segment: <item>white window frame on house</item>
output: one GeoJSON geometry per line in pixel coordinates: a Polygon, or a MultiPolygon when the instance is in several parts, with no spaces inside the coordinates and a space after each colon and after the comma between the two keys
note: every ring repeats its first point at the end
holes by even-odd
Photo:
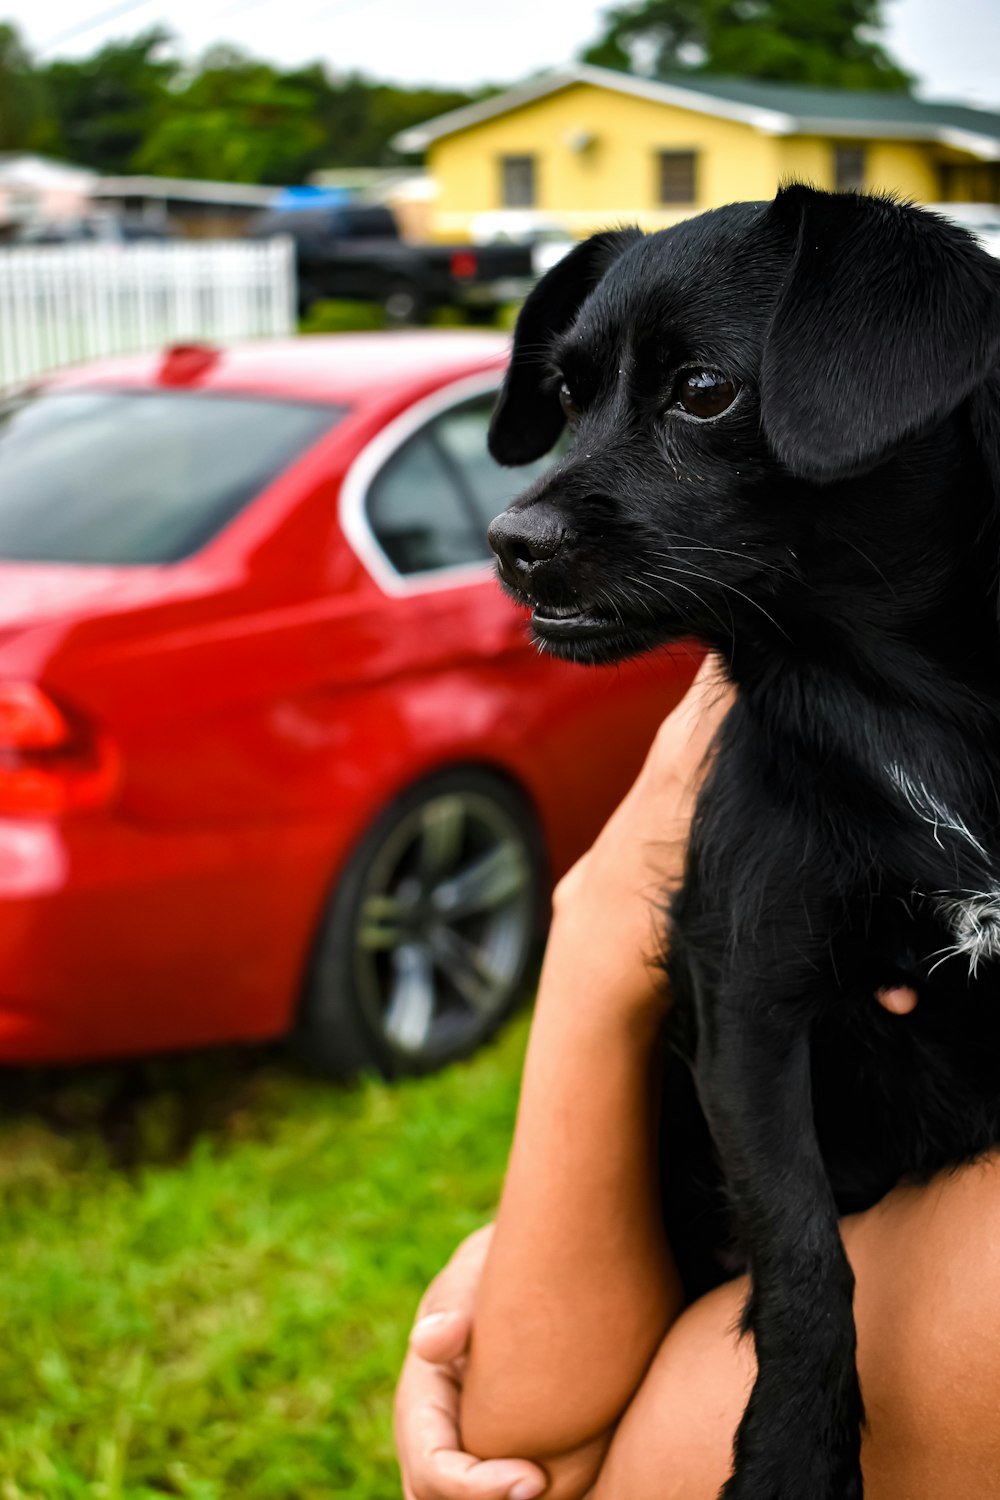
{"type": "Polygon", "coordinates": [[[864,192],[867,161],[867,151],[864,143],[844,142],[836,142],[833,146],[833,170],[834,192],[864,192]]]}
{"type": "Polygon", "coordinates": [[[697,202],[699,153],[695,148],[679,149],[661,149],[656,155],[657,177],[657,201],[660,206],[668,207],[691,206],[697,202]],[[668,166],[681,170],[675,174],[675,189],[668,192],[668,166]]]}
{"type": "Polygon", "coordinates": [[[511,154],[500,157],[500,195],[502,205],[507,208],[535,208],[537,199],[537,160],[534,154],[511,154]]]}

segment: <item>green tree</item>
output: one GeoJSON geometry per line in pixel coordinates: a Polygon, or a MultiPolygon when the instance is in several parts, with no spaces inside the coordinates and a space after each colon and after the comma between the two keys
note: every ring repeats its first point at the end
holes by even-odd
{"type": "Polygon", "coordinates": [[[12,27],[0,24],[0,149],[44,149],[107,174],[136,172],[249,182],[296,183],[321,167],[383,165],[400,160],[390,144],[397,132],[483,96],[454,90],[397,87],[353,74],[333,79],[320,62],[285,71],[229,45],[213,46],[195,65],[184,67],[170,33],[159,26],[128,40],[108,43],[88,57],[35,66],[12,27]]]}
{"type": "Polygon", "coordinates": [[[426,88],[407,89],[370,80],[355,72],[333,82],[321,64],[314,64],[285,76],[287,81],[310,90],[315,102],[315,117],[323,124],[323,144],[309,166],[309,171],[321,167],[353,167],[390,165],[401,160],[390,144],[395,134],[432,117],[463,106],[481,96],[453,90],[426,88]]]}
{"type": "Polygon", "coordinates": [[[132,159],[133,169],[160,174],[282,184],[299,182],[321,167],[378,165],[398,160],[389,143],[397,132],[428,117],[469,102],[470,95],[453,91],[407,90],[372,82],[355,73],[334,82],[320,63],[285,72],[228,46],[211,48],[185,82],[174,87],[156,123],[132,159]]]}
{"type": "Polygon", "coordinates": [[[58,123],[62,150],[70,159],[109,175],[127,172],[151,129],[168,108],[168,89],[181,67],[173,51],[171,34],[158,26],[128,41],[108,43],[90,57],[79,60],[56,60],[45,68],[43,74],[58,123]]]}
{"type": "Polygon", "coordinates": [[[37,73],[16,29],[8,23],[0,23],[0,151],[37,150],[49,149],[58,137],[44,83],[37,73]]]}
{"type": "Polygon", "coordinates": [[[171,95],[168,107],[132,158],[133,169],[168,176],[211,178],[250,183],[261,182],[287,183],[299,180],[303,163],[323,144],[323,124],[316,118],[312,93],[270,66],[226,45],[210,49],[191,78],[171,95]]]}
{"type": "Polygon", "coordinates": [[[882,25],[881,0],[633,0],[605,11],[602,35],[582,53],[585,61],[626,70],[644,69],[658,74],[690,72],[859,89],[906,92],[914,80],[893,61],[877,37],[882,25]]]}

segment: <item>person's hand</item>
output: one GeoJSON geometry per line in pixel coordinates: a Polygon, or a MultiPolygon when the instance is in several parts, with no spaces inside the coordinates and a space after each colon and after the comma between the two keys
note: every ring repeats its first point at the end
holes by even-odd
{"type": "Polygon", "coordinates": [[[532,1500],[547,1488],[547,1476],[538,1466],[521,1459],[479,1461],[462,1451],[459,1423],[459,1405],[475,1295],[492,1234],[491,1225],[466,1238],[422,1298],[396,1394],[395,1429],[405,1500],[532,1500]]]}
{"type": "Polygon", "coordinates": [[[890,986],[878,988],[876,995],[880,1004],[891,1013],[902,1016],[911,1013],[915,1008],[918,1002],[918,995],[916,990],[908,986],[890,986]]]}
{"type": "Polygon", "coordinates": [[[684,697],[661,724],[637,778],[592,845],[557,885],[553,901],[557,910],[579,897],[589,886],[620,872],[626,883],[681,875],[696,796],[709,766],[716,735],[737,696],[718,658],[710,654],[704,660],[684,697]]]}
{"type": "MultiPolygon", "coordinates": [[[[718,657],[707,655],[684,698],[662,723],[637,779],[596,840],[557,885],[553,897],[553,925],[549,940],[562,970],[575,947],[592,977],[595,963],[606,960],[601,978],[610,1003],[644,1012],[664,1008],[668,998],[658,966],[663,937],[663,913],[667,894],[683,877],[688,836],[697,796],[709,767],[718,732],[737,696],[718,657]],[[595,944],[594,931],[607,931],[611,923],[615,943],[595,944]]],[[[906,1015],[916,1007],[918,996],[911,987],[893,986],[877,990],[877,1001],[893,1014],[906,1015]]]]}
{"type": "MultiPolygon", "coordinates": [[[[697,795],[708,767],[716,734],[736,697],[717,657],[706,657],[685,697],[661,725],[636,781],[587,852],[558,883],[553,896],[553,919],[546,959],[565,976],[579,963],[587,993],[600,993],[619,1014],[658,1015],[668,999],[658,966],[664,931],[663,914],[667,893],[682,878],[689,829],[697,795]]],[[[574,988],[564,980],[561,989],[566,994],[574,988]]]]}

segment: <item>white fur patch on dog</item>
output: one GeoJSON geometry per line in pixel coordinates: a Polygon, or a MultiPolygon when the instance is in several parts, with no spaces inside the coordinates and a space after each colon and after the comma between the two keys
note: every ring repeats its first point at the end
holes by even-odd
{"type": "MultiPolygon", "coordinates": [[[[970,974],[975,977],[982,962],[1000,959],[1000,882],[989,881],[983,890],[935,893],[934,907],[955,938],[954,945],[944,950],[938,962],[950,956],[964,955],[968,958],[970,974]]],[[[993,864],[984,846],[961,817],[931,792],[924,782],[912,776],[896,761],[886,766],[888,776],[913,811],[932,828],[935,841],[943,850],[942,833],[949,834],[973,850],[989,868],[993,864]]]]}
{"type": "Polygon", "coordinates": [[[935,908],[955,937],[955,946],[946,950],[944,956],[965,954],[968,958],[970,974],[975,978],[980,963],[1000,958],[1000,886],[994,886],[988,891],[960,896],[939,895],[934,901],[935,908]]]}
{"type": "Polygon", "coordinates": [[[914,811],[933,828],[935,840],[942,849],[941,830],[951,833],[968,844],[985,860],[989,858],[985,849],[958,814],[951,810],[937,798],[921,780],[912,777],[898,762],[892,762],[886,767],[889,776],[914,811]]]}

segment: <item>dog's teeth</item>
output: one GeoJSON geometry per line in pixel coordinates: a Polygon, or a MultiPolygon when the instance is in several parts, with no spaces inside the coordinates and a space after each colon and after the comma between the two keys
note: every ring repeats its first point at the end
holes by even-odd
{"type": "Polygon", "coordinates": [[[548,606],[540,606],[538,611],[543,617],[556,618],[571,618],[581,612],[576,606],[558,606],[550,605],[548,606]]]}

